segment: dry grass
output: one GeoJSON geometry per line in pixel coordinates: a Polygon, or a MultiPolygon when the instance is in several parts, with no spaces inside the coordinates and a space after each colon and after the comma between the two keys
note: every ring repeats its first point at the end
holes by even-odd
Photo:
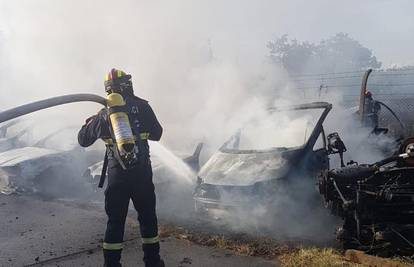
{"type": "Polygon", "coordinates": [[[410,256],[394,257],[393,259],[394,261],[399,262],[405,264],[409,266],[414,266],[414,255],[410,256]]]}
{"type": "MultiPolygon", "coordinates": [[[[291,244],[274,240],[269,238],[245,236],[241,235],[230,235],[214,234],[206,232],[195,231],[172,225],[166,225],[164,224],[159,226],[160,238],[173,237],[182,240],[201,245],[230,250],[239,255],[250,256],[257,256],[272,260],[277,259],[283,267],[362,267],[368,265],[357,264],[346,259],[342,252],[332,248],[303,247],[298,244],[291,244]]],[[[413,257],[400,258],[393,258],[393,261],[408,264],[412,263],[413,257]]]]}
{"type": "Polygon", "coordinates": [[[183,240],[187,240],[196,244],[234,251],[237,255],[252,256],[258,256],[270,259],[276,258],[276,256],[287,253],[293,250],[293,246],[278,243],[274,240],[265,238],[255,238],[244,236],[229,236],[214,234],[197,232],[182,228],[169,225],[160,225],[160,237],[167,237],[171,236],[183,240]]]}
{"type": "Polygon", "coordinates": [[[341,253],[331,248],[302,248],[293,252],[282,255],[278,257],[279,260],[284,267],[348,267],[365,266],[358,264],[347,261],[341,253]]]}

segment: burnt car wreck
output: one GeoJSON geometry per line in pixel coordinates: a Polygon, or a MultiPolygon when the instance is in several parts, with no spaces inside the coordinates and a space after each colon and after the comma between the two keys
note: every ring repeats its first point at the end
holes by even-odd
{"type": "Polygon", "coordinates": [[[87,151],[73,144],[69,144],[65,147],[59,148],[54,148],[47,143],[50,141],[64,139],[60,132],[65,132],[70,135],[72,134],[68,127],[53,132],[40,140],[35,141],[29,145],[19,143],[13,147],[3,152],[0,151],[0,193],[6,194],[19,193],[34,193],[48,197],[57,196],[64,197],[69,196],[84,195],[88,192],[87,187],[87,181],[81,178],[82,170],[86,168],[89,164],[94,163],[101,153],[97,151],[87,151]],[[60,189],[65,188],[65,190],[60,189]]]}
{"type": "Polygon", "coordinates": [[[333,214],[341,217],[344,221],[343,226],[338,229],[337,236],[345,248],[354,248],[377,254],[390,254],[413,255],[414,249],[414,138],[407,138],[401,145],[398,151],[392,156],[372,164],[360,164],[354,163],[345,167],[324,172],[319,179],[319,190],[322,195],[327,206],[333,214]]]}
{"type": "MultiPolygon", "coordinates": [[[[326,135],[322,124],[333,106],[325,102],[313,102],[313,103],[291,106],[285,108],[269,109],[265,125],[275,124],[278,131],[274,133],[268,128],[267,137],[265,144],[258,144],[257,140],[262,140],[266,138],[255,135],[249,141],[249,129],[242,128],[226,142],[220,148],[204,165],[198,174],[197,183],[193,196],[195,203],[196,212],[203,215],[215,214],[230,211],[239,207],[245,209],[253,203],[267,204],[276,194],[282,192],[286,194],[299,194],[298,190],[286,191],[286,186],[294,184],[292,179],[296,178],[308,180],[312,183],[319,173],[329,169],[329,162],[326,135]],[[285,121],[273,121],[284,117],[285,121]],[[279,140],[279,144],[271,144],[275,140],[279,140]]],[[[254,128],[260,123],[246,123],[254,128]]],[[[262,128],[258,130],[265,132],[262,128]]]]}

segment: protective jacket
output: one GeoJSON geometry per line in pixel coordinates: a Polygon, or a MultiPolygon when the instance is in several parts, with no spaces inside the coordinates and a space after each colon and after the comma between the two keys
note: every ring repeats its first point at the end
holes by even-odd
{"type": "MultiPolygon", "coordinates": [[[[136,139],[141,139],[141,152],[149,159],[149,151],[148,140],[159,141],[162,134],[162,128],[155,115],[152,109],[146,100],[140,98],[133,95],[125,95],[124,98],[126,102],[132,127],[132,129],[137,131],[134,134],[136,139]],[[139,132],[135,129],[139,128],[139,132]]],[[[96,140],[100,138],[110,147],[113,142],[110,132],[107,110],[103,108],[98,114],[89,118],[79,132],[78,137],[78,141],[81,146],[87,147],[93,144],[96,140]]],[[[115,165],[118,163],[115,160],[113,151],[108,151],[108,155],[111,163],[115,165]]]]}

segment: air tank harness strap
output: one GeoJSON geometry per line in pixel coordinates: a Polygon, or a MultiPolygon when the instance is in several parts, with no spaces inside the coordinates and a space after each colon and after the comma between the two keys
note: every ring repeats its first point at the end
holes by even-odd
{"type": "MultiPolygon", "coordinates": [[[[149,137],[149,133],[147,132],[143,133],[140,133],[140,139],[143,140],[147,140],[149,137]]],[[[114,143],[112,139],[111,138],[107,138],[102,140],[108,145],[113,145],[114,143]]],[[[135,140],[137,140],[137,138],[138,137],[134,136],[135,140]]]]}
{"type": "Polygon", "coordinates": [[[108,115],[109,114],[110,114],[118,112],[126,112],[126,110],[125,106],[114,106],[107,108],[108,115]]]}
{"type": "Polygon", "coordinates": [[[101,173],[100,180],[98,186],[100,188],[102,188],[104,184],[106,177],[107,170],[108,164],[108,159],[109,145],[106,145],[106,149],[104,159],[103,165],[101,173]]]}

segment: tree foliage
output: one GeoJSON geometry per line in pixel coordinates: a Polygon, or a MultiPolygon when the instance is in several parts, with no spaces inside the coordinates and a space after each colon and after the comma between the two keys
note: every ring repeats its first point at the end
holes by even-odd
{"type": "Polygon", "coordinates": [[[372,68],[376,69],[381,67],[381,63],[373,56],[372,51],[361,44],[344,33],[339,33],[334,36],[320,42],[316,44],[305,41],[301,42],[295,39],[290,39],[286,34],[268,43],[267,47],[270,49],[270,55],[273,61],[279,63],[291,74],[300,74],[306,72],[316,73],[323,72],[338,72],[345,71],[364,70],[368,68],[372,68]]]}

